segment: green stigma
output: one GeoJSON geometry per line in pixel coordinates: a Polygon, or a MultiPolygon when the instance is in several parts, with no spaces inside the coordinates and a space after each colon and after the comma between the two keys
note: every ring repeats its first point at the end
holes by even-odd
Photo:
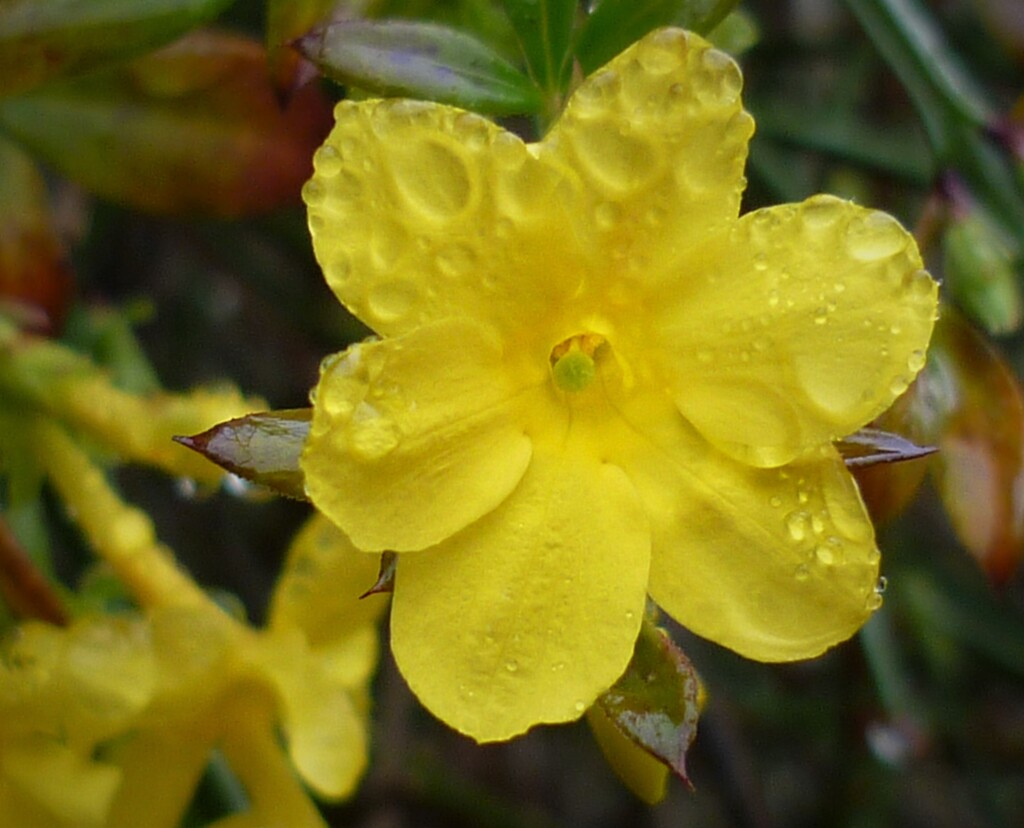
{"type": "Polygon", "coordinates": [[[583,351],[573,348],[556,360],[552,367],[552,372],[555,383],[561,390],[568,392],[578,392],[587,388],[594,380],[596,376],[596,368],[593,358],[583,351]]]}

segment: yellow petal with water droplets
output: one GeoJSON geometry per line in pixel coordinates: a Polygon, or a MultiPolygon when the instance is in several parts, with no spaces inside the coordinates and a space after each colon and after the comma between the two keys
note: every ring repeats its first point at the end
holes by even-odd
{"type": "Polygon", "coordinates": [[[585,80],[571,97],[565,110],[537,150],[570,166],[582,181],[573,213],[588,265],[604,279],[617,283],[627,279],[649,282],[671,272],[671,265],[705,236],[728,227],[736,218],[744,184],[743,169],[753,122],[740,103],[742,76],[734,61],[695,34],[667,28],[646,36],[585,80]]]}
{"type": "Polygon", "coordinates": [[[284,569],[272,596],[268,623],[272,629],[293,626],[301,630],[312,648],[330,646],[342,641],[360,629],[372,626],[387,605],[386,596],[372,595],[364,599],[359,597],[374,584],[378,573],[379,557],[359,551],[343,533],[318,512],[311,517],[295,536],[289,549],[284,569]]]}
{"type": "Polygon", "coordinates": [[[574,721],[618,678],[630,660],[644,609],[649,551],[647,521],[632,486],[619,469],[570,453],[536,455],[522,483],[501,507],[433,549],[400,557],[391,614],[392,647],[399,669],[423,704],[444,722],[479,741],[505,740],[525,731],[536,723],[574,721]]]}
{"type": "Polygon", "coordinates": [[[666,400],[635,405],[629,413],[632,441],[621,440],[622,451],[614,461],[620,463],[640,491],[652,524],[653,540],[649,593],[672,618],[692,631],[749,658],[766,661],[784,661],[813,657],[854,634],[881,602],[876,592],[879,558],[872,527],[852,478],[832,446],[819,447],[794,463],[778,469],[760,469],[739,462],[716,450],[679,416],[665,417],[666,400]]]}
{"type": "Polygon", "coordinates": [[[343,304],[381,335],[398,335],[440,318],[465,317],[500,326],[514,336],[522,318],[542,319],[571,299],[579,281],[579,249],[572,230],[568,193],[573,181],[558,165],[538,158],[519,138],[479,116],[433,102],[391,101],[341,102],[335,110],[336,125],[314,160],[316,172],[304,189],[314,250],[329,285],[343,304]]]}
{"type": "MultiPolygon", "coordinates": [[[[470,321],[452,319],[425,326],[403,336],[354,346],[325,366],[317,390],[311,432],[301,461],[309,497],[360,549],[406,551],[432,546],[495,508],[519,482],[531,455],[531,442],[524,432],[522,409],[526,393],[514,386],[501,349],[487,331],[470,321]]],[[[540,365],[540,377],[546,377],[547,365],[540,365]]]]}
{"type": "Polygon", "coordinates": [[[731,232],[709,240],[696,260],[700,266],[679,274],[679,292],[664,291],[654,349],[665,354],[665,371],[679,410],[713,443],[739,460],[766,467],[785,464],[807,449],[852,433],[889,407],[920,371],[936,315],[937,285],[924,270],[914,239],[892,217],[833,197],[817,196],[799,204],[766,208],[744,216],[731,232]]]}

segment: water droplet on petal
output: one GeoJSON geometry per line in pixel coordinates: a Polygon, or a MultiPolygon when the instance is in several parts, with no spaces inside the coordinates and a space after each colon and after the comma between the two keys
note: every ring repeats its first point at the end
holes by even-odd
{"type": "Polygon", "coordinates": [[[882,596],[876,592],[872,591],[871,595],[868,595],[865,601],[865,608],[869,611],[874,611],[881,607],[883,602],[882,596]]]}
{"type": "Polygon", "coordinates": [[[368,310],[381,322],[394,322],[407,315],[417,300],[417,288],[412,284],[405,281],[391,280],[374,285],[367,297],[368,310]]]}
{"type": "Polygon", "coordinates": [[[586,708],[586,704],[581,700],[577,700],[574,705],[574,709],[579,713],[585,712],[586,708]]]}
{"type": "Polygon", "coordinates": [[[340,171],[343,163],[341,154],[336,147],[329,144],[325,144],[316,151],[313,158],[314,169],[319,175],[327,177],[333,177],[340,171]]]}
{"type": "Polygon", "coordinates": [[[399,443],[400,433],[396,423],[388,417],[384,416],[373,406],[362,401],[354,410],[350,421],[349,448],[357,458],[367,461],[379,460],[395,449],[399,443]]]}
{"type": "Polygon", "coordinates": [[[799,564],[794,571],[794,577],[799,581],[806,581],[810,576],[810,568],[805,564],[799,564]]]}
{"type": "Polygon", "coordinates": [[[925,361],[925,352],[919,349],[913,351],[908,359],[908,369],[913,372],[918,372],[924,367],[925,361]]]}
{"type": "Polygon", "coordinates": [[[517,661],[513,659],[514,660],[508,660],[505,664],[505,669],[510,673],[514,673],[518,671],[519,665],[517,661]]]}
{"type": "Polygon", "coordinates": [[[789,514],[786,519],[786,527],[791,539],[795,542],[800,542],[807,538],[809,514],[805,511],[796,511],[789,514]]]}
{"type": "Polygon", "coordinates": [[[770,505],[775,508],[781,507],[782,503],[782,499],[777,496],[772,496],[769,501],[770,505]]]}
{"type": "Polygon", "coordinates": [[[903,394],[909,388],[909,380],[904,377],[897,377],[892,380],[889,389],[892,395],[897,397],[903,394]]]}
{"type": "Polygon", "coordinates": [[[893,217],[880,211],[872,211],[864,215],[856,216],[847,227],[846,236],[846,249],[853,257],[861,261],[870,262],[893,256],[906,248],[908,241],[908,234],[893,217]]]}
{"type": "Polygon", "coordinates": [[[705,105],[726,106],[732,104],[738,99],[742,85],[742,78],[735,62],[729,55],[716,49],[708,49],[701,56],[701,65],[707,74],[697,82],[695,92],[705,105]]]}
{"type": "Polygon", "coordinates": [[[814,553],[816,559],[818,563],[824,566],[831,566],[836,562],[833,550],[828,544],[820,544],[815,548],[814,553]]]}
{"type": "Polygon", "coordinates": [[[888,579],[884,576],[880,576],[877,581],[874,589],[877,594],[881,595],[886,591],[888,584],[888,579]]]}

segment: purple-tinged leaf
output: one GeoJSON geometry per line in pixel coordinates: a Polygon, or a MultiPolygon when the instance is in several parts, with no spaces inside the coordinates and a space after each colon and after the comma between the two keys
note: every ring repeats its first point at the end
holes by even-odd
{"type": "Polygon", "coordinates": [[[396,20],[377,21],[357,20],[336,20],[315,29],[296,43],[299,50],[328,76],[341,83],[358,86],[379,95],[403,96],[431,100],[490,114],[529,114],[537,111],[541,103],[540,92],[530,79],[484,43],[464,33],[437,24],[396,20]]]}
{"type": "Polygon", "coordinates": [[[176,441],[203,455],[213,462],[238,476],[291,498],[305,499],[304,478],[298,462],[310,427],[312,409],[294,409],[252,414],[221,423],[198,435],[174,437],[176,441]]]}
{"type": "Polygon", "coordinates": [[[622,733],[668,767],[679,778],[690,786],[685,765],[686,753],[695,736],[700,710],[699,699],[700,687],[696,672],[687,657],[671,640],[665,631],[645,620],[637,641],[633,657],[624,674],[596,703],[622,733]]]}
{"type": "Polygon", "coordinates": [[[853,469],[865,468],[876,465],[911,460],[930,455],[938,450],[934,447],[922,447],[897,434],[874,428],[864,428],[838,441],[836,445],[847,467],[853,469]]]}

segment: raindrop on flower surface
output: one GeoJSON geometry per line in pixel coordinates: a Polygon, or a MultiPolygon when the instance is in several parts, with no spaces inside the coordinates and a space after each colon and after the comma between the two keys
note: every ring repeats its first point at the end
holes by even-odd
{"type": "Polygon", "coordinates": [[[832,566],[835,562],[835,558],[833,550],[826,544],[820,544],[815,548],[814,555],[818,563],[824,566],[832,566]]]}
{"type": "Polygon", "coordinates": [[[333,177],[341,170],[342,164],[342,157],[338,149],[330,144],[325,144],[314,154],[313,161],[314,168],[319,175],[329,177],[333,177]]]}
{"type": "Polygon", "coordinates": [[[800,542],[807,538],[809,514],[805,511],[796,511],[789,514],[786,519],[786,527],[791,539],[795,542],[800,542]]]}
{"type": "Polygon", "coordinates": [[[907,234],[896,220],[887,214],[877,211],[873,211],[865,215],[854,218],[847,227],[846,236],[846,249],[853,257],[861,261],[875,261],[895,255],[906,248],[908,241],[907,234]]]}
{"type": "Polygon", "coordinates": [[[509,673],[513,673],[517,672],[519,668],[519,664],[516,660],[512,659],[505,663],[505,668],[509,673]]]}
{"type": "Polygon", "coordinates": [[[882,606],[883,600],[882,595],[874,591],[869,595],[868,595],[865,601],[865,607],[868,611],[872,611],[876,610],[882,606]]]}
{"type": "Polygon", "coordinates": [[[350,423],[349,448],[356,457],[368,461],[379,460],[397,447],[400,437],[398,426],[391,418],[384,416],[370,404],[362,402],[355,408],[350,423]]]}
{"type": "Polygon", "coordinates": [[[875,592],[880,595],[886,591],[888,584],[888,579],[884,576],[880,576],[877,581],[875,587],[875,592]]]}
{"type": "Polygon", "coordinates": [[[800,564],[795,568],[794,575],[795,579],[799,581],[806,581],[810,576],[810,568],[805,564],[800,564]]]}
{"type": "Polygon", "coordinates": [[[921,350],[914,350],[908,358],[908,369],[913,372],[918,372],[924,367],[925,361],[925,353],[921,350]]]}
{"type": "Polygon", "coordinates": [[[579,713],[583,713],[586,709],[586,704],[581,700],[577,700],[574,705],[574,709],[579,713]]]}
{"type": "Polygon", "coordinates": [[[384,322],[395,322],[407,316],[417,300],[417,291],[415,285],[405,281],[393,280],[374,285],[367,297],[367,304],[369,312],[378,320],[384,322]]]}

